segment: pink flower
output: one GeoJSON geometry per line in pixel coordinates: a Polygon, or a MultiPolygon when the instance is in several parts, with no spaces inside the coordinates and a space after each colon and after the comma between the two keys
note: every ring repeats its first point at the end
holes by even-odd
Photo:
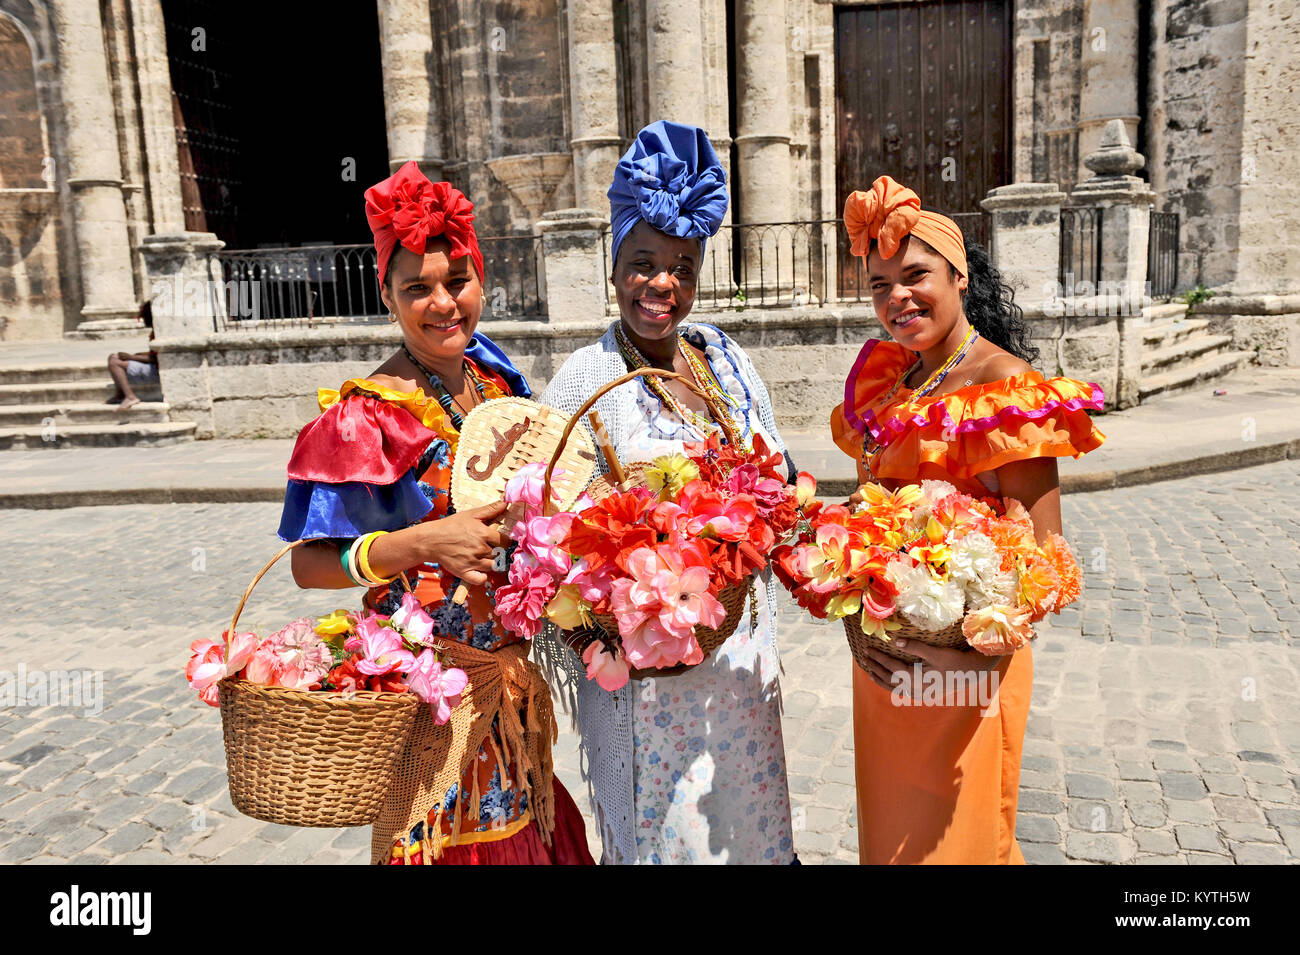
{"type": "Polygon", "coordinates": [[[464,670],[452,667],[444,670],[431,649],[425,649],[414,661],[405,681],[410,689],[421,700],[430,704],[436,725],[445,724],[449,719],[452,711],[460,702],[460,697],[468,682],[468,677],[464,670]]]}
{"type": "Polygon", "coordinates": [[[509,582],[495,591],[495,606],[497,617],[508,631],[526,639],[531,639],[540,632],[545,612],[545,607],[557,590],[556,580],[550,573],[538,566],[535,559],[526,554],[517,556],[509,570],[509,582]]]}
{"type": "Polygon", "coordinates": [[[356,662],[357,671],[367,675],[376,676],[396,671],[404,672],[412,666],[415,658],[412,653],[404,648],[400,634],[393,628],[378,626],[371,620],[362,620],[357,624],[355,641],[359,644],[358,651],[362,658],[356,662]]]}
{"type": "Polygon", "coordinates": [[[617,567],[611,563],[607,563],[594,573],[588,569],[586,559],[582,558],[574,562],[563,583],[576,585],[582,599],[593,605],[607,598],[610,594],[617,567]]]}
{"type": "Polygon", "coordinates": [[[620,647],[616,645],[611,649],[598,639],[592,641],[583,651],[582,660],[586,667],[587,677],[594,680],[604,689],[611,692],[620,688],[629,681],[629,667],[620,647]]]}
{"type": "Polygon", "coordinates": [[[275,685],[279,662],[275,654],[274,648],[268,645],[263,645],[256,650],[249,662],[244,673],[244,678],[250,682],[265,685],[275,685]]]}
{"type": "Polygon", "coordinates": [[[577,515],[569,512],[561,512],[548,517],[536,516],[517,522],[511,530],[511,537],[520,543],[519,553],[533,557],[541,568],[555,576],[561,577],[568,573],[572,562],[570,555],[559,547],[568,534],[577,515]]]}
{"type": "Polygon", "coordinates": [[[219,706],[218,681],[236,675],[245,668],[258,646],[258,639],[254,633],[240,633],[231,638],[229,658],[227,659],[224,640],[198,639],[191,644],[192,656],[185,671],[189,687],[199,692],[200,699],[212,706],[219,706]]]}
{"type": "Polygon", "coordinates": [[[416,643],[427,644],[431,641],[434,624],[431,616],[425,611],[418,598],[412,593],[403,594],[399,609],[391,615],[391,621],[407,638],[416,643]]]}
{"type": "Polygon", "coordinates": [[[315,631],[315,618],[304,617],[293,621],[267,639],[262,646],[271,648],[275,658],[274,685],[300,689],[308,689],[323,678],[333,666],[333,658],[328,646],[315,631]]]}
{"type": "MultiPolygon", "coordinates": [[[[507,482],[503,496],[507,503],[524,503],[530,513],[540,513],[542,506],[542,497],[546,464],[535,462],[524,466],[507,482]]],[[[557,503],[560,497],[552,487],[551,497],[552,503],[557,503]]],[[[553,475],[553,480],[564,474],[563,469],[557,468],[553,475]]]]}
{"type": "Polygon", "coordinates": [[[733,469],[722,487],[733,496],[747,494],[754,497],[760,514],[765,517],[786,500],[786,485],[777,479],[761,477],[758,468],[752,464],[743,464],[733,469]]]}
{"type": "Polygon", "coordinates": [[[654,548],[637,548],[627,560],[632,579],[623,578],[613,581],[610,603],[619,626],[624,653],[629,663],[638,668],[674,666],[679,663],[694,664],[702,661],[703,655],[694,637],[694,627],[701,625],[717,628],[725,617],[725,609],[708,591],[710,574],[708,566],[700,563],[686,564],[683,557],[694,552],[662,544],[654,548]]]}
{"type": "Polygon", "coordinates": [[[747,494],[728,498],[702,481],[693,481],[685,486],[678,502],[690,516],[686,526],[689,534],[738,541],[747,537],[750,525],[758,518],[758,510],[755,498],[747,494]]]}

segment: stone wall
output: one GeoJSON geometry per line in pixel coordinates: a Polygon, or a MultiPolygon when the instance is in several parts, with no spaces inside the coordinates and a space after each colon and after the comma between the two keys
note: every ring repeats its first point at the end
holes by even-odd
{"type": "MultiPolygon", "coordinates": [[[[371,372],[395,351],[401,337],[395,327],[384,325],[232,333],[157,342],[164,395],[171,407],[172,421],[197,421],[199,438],[292,437],[316,412],[315,391],[371,372]]],[[[825,430],[831,409],[842,400],[844,379],[865,340],[886,337],[870,306],[848,307],[695,312],[691,318],[720,327],[746,350],[771,393],[779,427],[791,430],[825,430]]],[[[1041,310],[1029,310],[1033,339],[1042,352],[1036,367],[1046,375],[1064,374],[1100,383],[1109,395],[1115,387],[1119,334],[1117,317],[1044,315],[1041,310]]],[[[479,326],[515,361],[538,395],[571,352],[598,339],[608,325],[603,320],[556,325],[502,321],[479,326]]]]}
{"type": "Polygon", "coordinates": [[[1239,213],[1241,202],[1243,114],[1246,75],[1247,0],[1156,0],[1153,4],[1147,169],[1161,209],[1181,214],[1180,285],[1220,286],[1237,278],[1240,242],[1239,213]]]}

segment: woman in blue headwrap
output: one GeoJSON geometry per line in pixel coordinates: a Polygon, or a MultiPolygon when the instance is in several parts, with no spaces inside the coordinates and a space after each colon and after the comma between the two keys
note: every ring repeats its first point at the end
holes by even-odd
{"type": "MultiPolygon", "coordinates": [[[[775,624],[775,592],[768,574],[755,586],[756,615],[744,614],[735,634],[699,665],[672,676],[659,671],[611,693],[586,678],[578,656],[591,634],[563,634],[538,646],[555,654],[552,685],[562,684],[579,727],[606,863],[790,863],[795,861],[780,714],[775,624]]],[[[696,127],[661,121],[644,128],[619,163],[610,190],[613,264],[611,276],[621,316],[599,340],[570,356],[544,392],[542,402],[571,414],[598,388],[636,368],[650,366],[680,373],[721,397],[739,433],[748,441],[756,434],[784,453],[766,388],[745,353],[719,329],[703,323],[683,324],[693,306],[706,240],[717,232],[727,208],[726,176],[704,132],[696,127]]],[[[618,457],[624,462],[650,459],[705,439],[719,427],[704,402],[677,382],[642,378],[612,390],[595,403],[618,457]]]]}

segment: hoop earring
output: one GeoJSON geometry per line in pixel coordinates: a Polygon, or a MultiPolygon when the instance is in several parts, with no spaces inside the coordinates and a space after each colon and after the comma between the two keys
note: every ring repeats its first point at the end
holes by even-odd
{"type": "Polygon", "coordinates": [[[388,319],[390,323],[396,323],[397,319],[394,313],[390,311],[388,315],[388,319]]]}

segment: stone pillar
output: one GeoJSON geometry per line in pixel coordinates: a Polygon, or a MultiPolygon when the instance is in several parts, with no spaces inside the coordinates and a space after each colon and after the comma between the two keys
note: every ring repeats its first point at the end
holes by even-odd
{"type": "Polygon", "coordinates": [[[91,335],[117,327],[130,327],[138,311],[135,294],[116,124],[99,5],[95,0],[53,0],[54,34],[57,40],[62,101],[67,130],[67,182],[72,194],[73,222],[83,298],[78,332],[91,335]]]}
{"type": "Polygon", "coordinates": [[[415,160],[432,181],[444,180],[443,168],[445,164],[439,133],[443,119],[438,113],[438,102],[434,86],[435,78],[433,38],[429,0],[379,0],[378,6],[381,42],[381,58],[388,139],[390,172],[395,172],[408,161],[415,160]]]}
{"type": "Polygon", "coordinates": [[[648,101],[649,122],[664,119],[695,125],[708,129],[708,107],[703,91],[705,87],[705,70],[702,41],[703,26],[700,3],[696,0],[646,0],[648,101]]]}
{"type": "Polygon", "coordinates": [[[1105,126],[1098,149],[1085,157],[1084,163],[1093,175],[1076,185],[1070,195],[1070,205],[1101,208],[1101,282],[1092,305],[1084,313],[1108,321],[1113,317],[1118,340],[1114,391],[1107,400],[1117,408],[1133,407],[1140,402],[1143,313],[1149,299],[1146,282],[1150,215],[1155,197],[1147,183],[1133,174],[1144,165],[1144,157],[1131,147],[1123,119],[1113,119],[1105,126]]]}
{"type": "Polygon", "coordinates": [[[1084,0],[1084,24],[1081,48],[1078,132],[1078,153],[1080,164],[1077,180],[1082,181],[1090,176],[1085,158],[1100,148],[1103,131],[1111,120],[1121,119],[1131,142],[1135,136],[1139,119],[1137,99],[1139,0],[1084,0]]]}
{"type": "Polygon", "coordinates": [[[1026,308],[1039,307],[1058,298],[1059,246],[1061,206],[1067,197],[1052,183],[1017,183],[993,189],[980,205],[991,214],[990,242],[1004,280],[1014,288],[1016,302],[1026,308]]]}
{"type": "Polygon", "coordinates": [[[570,0],[568,12],[569,81],[572,124],[573,173],[576,205],[581,208],[600,209],[606,205],[606,194],[621,153],[621,141],[618,128],[618,85],[612,5],[606,0],[570,0]]]}
{"type": "Polygon", "coordinates": [[[606,314],[606,287],[611,267],[604,260],[602,234],[610,223],[597,212],[589,209],[564,209],[544,214],[538,223],[538,231],[542,239],[545,289],[548,319],[552,324],[603,319],[606,314]]]}
{"type": "Polygon", "coordinates": [[[196,423],[195,438],[214,437],[213,390],[205,350],[192,348],[169,349],[169,344],[208,338],[215,332],[216,317],[226,294],[221,273],[210,256],[224,247],[224,243],[211,233],[180,232],[145,237],[140,245],[149,275],[148,293],[152,298],[156,349],[159,355],[160,388],[170,408],[169,417],[174,422],[192,421],[196,423]]]}
{"type": "Polygon", "coordinates": [[[155,233],[176,233],[185,230],[176,134],[171,97],[171,84],[165,37],[165,25],[159,0],[130,0],[135,56],[135,75],[138,88],[151,229],[155,233]]]}

